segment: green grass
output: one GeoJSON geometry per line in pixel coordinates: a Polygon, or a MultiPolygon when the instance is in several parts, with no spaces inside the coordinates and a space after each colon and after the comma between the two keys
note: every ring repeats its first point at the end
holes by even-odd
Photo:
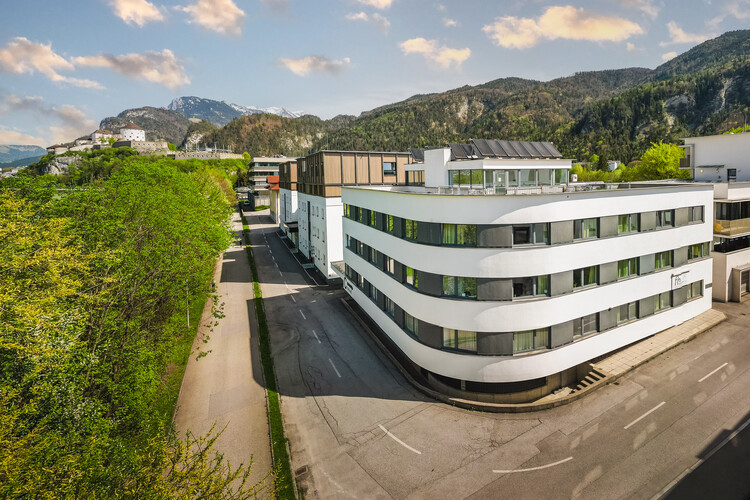
{"type": "Polygon", "coordinates": [[[258,274],[252,250],[250,245],[249,226],[243,215],[243,226],[247,252],[253,277],[254,301],[259,330],[259,346],[268,402],[267,410],[271,436],[272,450],[274,465],[274,474],[277,499],[295,499],[295,494],[290,461],[287,449],[287,438],[285,437],[279,399],[274,370],[273,359],[271,353],[268,326],[263,304],[262,292],[258,280],[258,274]]]}
{"type": "Polygon", "coordinates": [[[270,206],[268,205],[259,205],[261,206],[257,206],[253,209],[256,211],[261,211],[270,208],[270,206]]]}

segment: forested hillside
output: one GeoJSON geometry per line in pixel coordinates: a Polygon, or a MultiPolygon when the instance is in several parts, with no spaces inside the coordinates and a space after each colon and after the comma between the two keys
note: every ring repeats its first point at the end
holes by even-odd
{"type": "Polygon", "coordinates": [[[0,183],[0,366],[0,498],[247,498],[248,491],[234,495],[246,469],[231,469],[210,450],[211,438],[176,436],[172,429],[172,417],[184,366],[196,331],[185,324],[186,303],[192,305],[195,318],[210,291],[215,259],[231,242],[228,221],[233,194],[226,170],[219,163],[177,162],[163,158],[144,158],[125,148],[81,155],[66,176],[33,176],[34,170],[0,183]]]}

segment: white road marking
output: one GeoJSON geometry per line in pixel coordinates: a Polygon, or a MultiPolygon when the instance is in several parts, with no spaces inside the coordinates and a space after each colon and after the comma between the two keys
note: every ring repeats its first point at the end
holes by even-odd
{"type": "Polygon", "coordinates": [[[541,466],[523,469],[505,470],[493,470],[494,473],[503,474],[515,473],[522,472],[527,472],[549,468],[573,460],[572,456],[559,461],[541,466]]]}
{"type": "Polygon", "coordinates": [[[332,360],[329,357],[329,362],[331,365],[333,369],[339,378],[341,378],[341,375],[335,366],[332,360]]]}
{"type": "Polygon", "coordinates": [[[305,315],[302,310],[299,310],[300,313],[303,318],[304,319],[306,320],[307,319],[305,315]]]}
{"type": "Polygon", "coordinates": [[[700,383],[707,379],[708,378],[712,375],[719,371],[723,368],[728,365],[728,362],[725,362],[725,363],[711,372],[700,379],[697,381],[700,383]]]}
{"type": "Polygon", "coordinates": [[[623,428],[626,430],[637,423],[641,420],[646,417],[650,414],[658,409],[665,404],[666,404],[664,400],[662,402],[647,412],[636,419],[626,426],[623,428]]]}
{"type": "Polygon", "coordinates": [[[386,429],[381,425],[378,426],[390,437],[398,443],[413,452],[421,455],[421,452],[413,448],[402,441],[395,436],[386,429]]]}
{"type": "Polygon", "coordinates": [[[281,271],[279,270],[281,269],[278,270],[281,277],[282,276],[283,278],[283,275],[281,271]]]}
{"type": "Polygon", "coordinates": [[[315,331],[316,330],[312,330],[312,332],[318,343],[320,344],[321,342],[315,331]]]}
{"type": "Polygon", "coordinates": [[[292,295],[290,295],[290,296],[292,300],[292,301],[296,303],[296,300],[294,296],[292,295]]]}
{"type": "Polygon", "coordinates": [[[660,492],[653,496],[651,500],[656,500],[660,498],[670,491],[679,481],[687,475],[692,472],[709,459],[724,446],[731,441],[750,424],[750,418],[714,448],[704,457],[700,459],[690,467],[686,469],[676,478],[661,490],[660,492]]]}

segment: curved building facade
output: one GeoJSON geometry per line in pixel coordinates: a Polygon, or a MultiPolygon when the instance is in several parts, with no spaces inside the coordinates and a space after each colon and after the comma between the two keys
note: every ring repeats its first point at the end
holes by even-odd
{"type": "Polygon", "coordinates": [[[690,319],[711,308],[711,288],[712,187],[673,183],[630,185],[580,185],[567,183],[570,161],[557,158],[459,158],[449,149],[426,150],[423,164],[410,165],[427,186],[352,187],[342,189],[345,289],[390,339],[394,345],[438,390],[462,397],[499,402],[533,400],[577,380],[591,360],[690,319]]]}

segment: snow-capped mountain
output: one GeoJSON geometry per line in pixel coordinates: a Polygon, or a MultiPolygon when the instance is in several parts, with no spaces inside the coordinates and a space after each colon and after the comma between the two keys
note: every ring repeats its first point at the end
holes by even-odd
{"type": "Polygon", "coordinates": [[[290,111],[280,107],[259,108],[251,106],[245,106],[193,96],[184,96],[174,99],[166,108],[177,112],[189,119],[200,120],[206,120],[220,127],[225,125],[235,118],[240,116],[252,114],[269,113],[288,118],[297,118],[303,113],[290,111]]]}

